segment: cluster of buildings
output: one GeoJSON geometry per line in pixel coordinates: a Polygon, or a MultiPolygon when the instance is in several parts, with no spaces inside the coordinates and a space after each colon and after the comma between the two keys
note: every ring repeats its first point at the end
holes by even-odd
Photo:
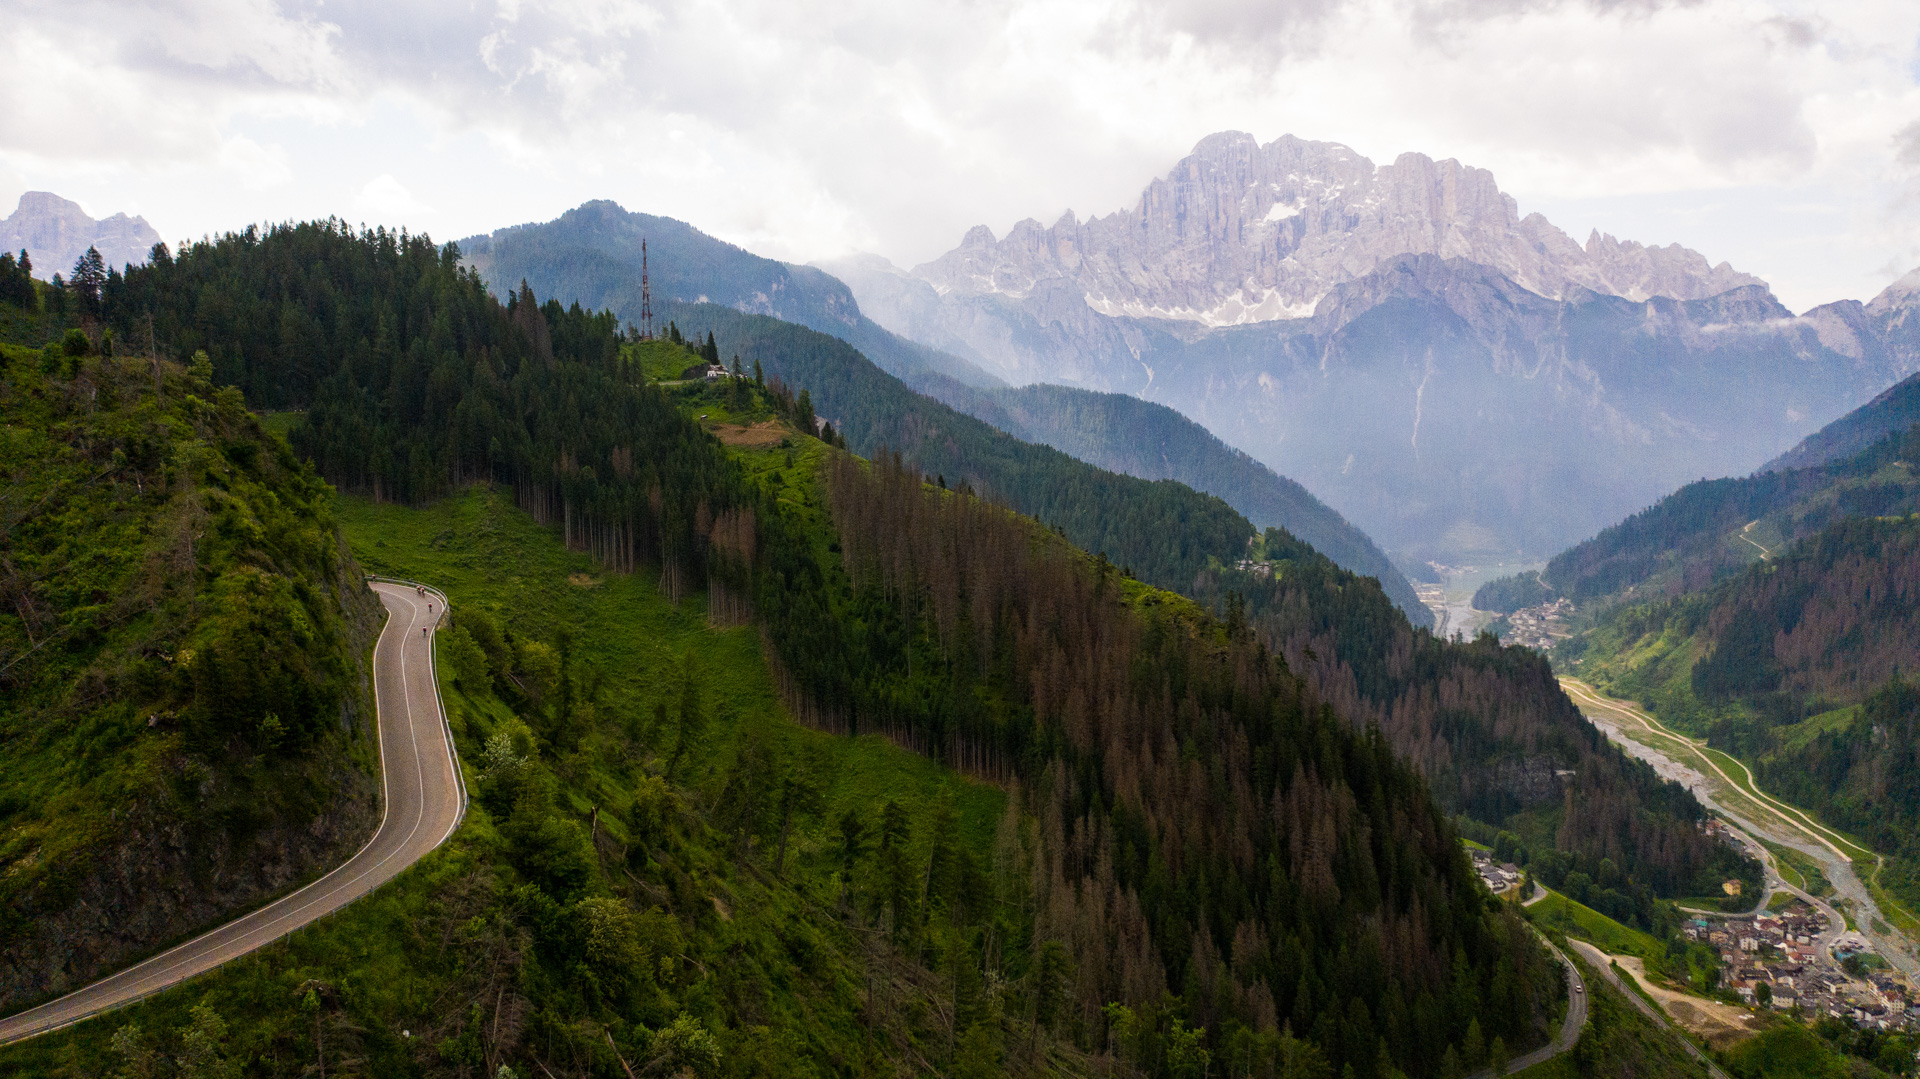
{"type": "Polygon", "coordinates": [[[1235,568],[1243,572],[1249,572],[1262,579],[1271,578],[1273,571],[1272,562],[1263,560],[1242,559],[1235,563],[1235,568]]]}
{"type": "Polygon", "coordinates": [[[712,381],[732,377],[731,373],[725,365],[717,363],[701,363],[690,366],[682,371],[680,377],[682,381],[693,380],[703,380],[712,381]]]}
{"type": "Polygon", "coordinates": [[[1867,942],[1852,932],[1839,937],[1829,955],[1820,946],[1822,935],[1832,930],[1825,915],[1797,900],[1777,912],[1719,918],[1695,917],[1683,930],[1688,939],[1704,942],[1718,952],[1725,969],[1724,985],[1748,1003],[1785,1011],[1796,1008],[1809,1017],[1829,1016],[1885,1030],[1920,1029],[1920,1005],[1910,985],[1892,973],[1873,969],[1864,980],[1851,977],[1840,964],[1850,954],[1871,952],[1867,942]]]}
{"type": "Polygon", "coordinates": [[[1549,603],[1516,611],[1506,617],[1507,629],[1502,635],[1503,643],[1520,645],[1544,651],[1571,635],[1566,626],[1566,620],[1573,612],[1573,604],[1562,596],[1549,603]]]}
{"type": "Polygon", "coordinates": [[[1512,862],[1496,863],[1491,852],[1478,848],[1468,847],[1477,874],[1494,894],[1502,894],[1509,889],[1521,887],[1524,873],[1512,862]]]}

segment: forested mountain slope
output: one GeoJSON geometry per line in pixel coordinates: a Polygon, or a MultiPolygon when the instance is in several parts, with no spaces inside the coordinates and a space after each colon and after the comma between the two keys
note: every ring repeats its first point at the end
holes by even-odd
{"type": "Polygon", "coordinates": [[[1223,499],[1250,519],[1256,528],[1282,527],[1348,571],[1378,579],[1383,590],[1416,626],[1432,626],[1433,616],[1401,572],[1367,536],[1298,484],[1223,442],[1196,423],[1165,406],[1132,396],[1038,383],[1013,388],[975,387],[930,374],[904,376],[909,386],[1025,440],[1054,447],[1101,468],[1149,479],[1172,479],[1223,499]]]}
{"type": "MultiPolygon", "coordinates": [[[[1270,633],[1270,648],[1290,647],[1289,659],[1343,715],[1377,718],[1401,754],[1420,767],[1449,810],[1523,833],[1532,846],[1582,852],[1590,875],[1606,857],[1619,868],[1627,919],[1647,920],[1653,896],[1691,894],[1706,881],[1756,873],[1754,867],[1696,832],[1701,809],[1685,791],[1660,782],[1650,770],[1606,745],[1565,698],[1543,663],[1516,653],[1488,662],[1483,645],[1453,645],[1411,625],[1374,583],[1350,574],[1286,533],[1271,529],[1254,549],[1242,551],[1286,563],[1270,581],[1247,574],[1205,572],[1185,586],[1222,613],[1229,588],[1249,596],[1263,614],[1272,606],[1275,619],[1256,623],[1270,633]],[[1571,795],[1583,809],[1564,821],[1563,802],[1571,795]],[[1554,773],[1574,771],[1571,782],[1554,773]]],[[[676,318],[697,329],[717,329],[716,349],[812,389],[814,407],[858,448],[901,446],[915,469],[1000,496],[1002,481],[1023,481],[1032,465],[988,473],[976,464],[1005,462],[1013,440],[906,390],[859,359],[844,343],[772,320],[708,307],[675,309],[676,318]]],[[[1112,504],[1129,506],[1125,515],[1081,520],[1070,503],[1063,507],[1009,500],[1047,523],[1064,522],[1069,539],[1079,539],[1089,527],[1111,527],[1113,540],[1098,537],[1087,548],[1101,551],[1103,542],[1132,543],[1135,556],[1155,549],[1166,533],[1148,517],[1150,485],[1109,475],[1108,480],[1144,489],[1112,504]]],[[[1190,574],[1203,567],[1177,551],[1153,556],[1190,574]]],[[[1121,565],[1122,551],[1106,546],[1110,559],[1121,565]]]]}
{"type": "MultiPolygon", "coordinates": [[[[865,317],[844,284],[819,269],[774,262],[712,238],[677,220],[625,211],[612,202],[595,201],[568,212],[552,222],[519,226],[460,242],[463,259],[480,272],[496,295],[507,295],[526,281],[540,294],[613,312],[631,323],[640,311],[640,241],[648,239],[654,311],[663,323],[680,304],[709,303],[800,325],[845,342],[907,386],[1025,441],[1052,447],[1103,469],[1151,480],[1173,479],[1220,498],[1262,527],[1280,526],[1305,539],[1344,567],[1379,578],[1391,597],[1419,624],[1431,624],[1431,613],[1419,602],[1411,586],[1370,539],[1298,485],[1270,471],[1166,407],[1131,398],[1046,386],[1005,389],[998,379],[959,359],[892,334],[865,317]]],[[[1100,543],[1085,533],[1069,533],[1076,542],[1097,550],[1100,543]]],[[[803,380],[794,384],[823,393],[803,380]]],[[[834,404],[830,415],[849,410],[834,404]]]]}
{"type": "Polygon", "coordinates": [[[1647,703],[1662,719],[1754,764],[1762,785],[1899,856],[1887,880],[1911,902],[1920,899],[1920,711],[1920,697],[1908,680],[1920,666],[1920,517],[1845,518],[1711,588],[1674,598],[1618,607],[1562,651],[1583,677],[1647,703]]]}
{"type": "Polygon", "coordinates": [[[1223,501],[1170,480],[1149,481],[1105,471],[1045,446],[1030,444],[911,390],[840,339],[769,317],[744,314],[716,305],[672,305],[663,309],[697,338],[713,333],[717,356],[737,357],[748,370],[758,363],[767,376],[808,392],[813,412],[832,423],[855,452],[870,455],[885,447],[899,452],[915,467],[955,488],[962,486],[1061,529],[1068,540],[1163,588],[1186,589],[1209,562],[1240,558],[1254,533],[1251,523],[1223,501]]]}
{"type": "Polygon", "coordinates": [[[548,222],[515,226],[459,241],[458,250],[496,295],[506,296],[527,282],[541,295],[614,313],[630,323],[640,318],[642,241],[646,241],[653,303],[711,303],[798,324],[846,340],[887,371],[902,377],[918,372],[939,372],[972,385],[1001,385],[1000,380],[959,358],[945,355],[887,331],[863,315],[846,286],[822,270],[762,258],[675,219],[627,211],[614,202],[595,199],[548,222]]]}
{"type": "Polygon", "coordinates": [[[884,723],[897,737],[1035,781],[1051,800],[1040,821],[1047,885],[1036,896],[1043,931],[1059,932],[1083,959],[1076,1001],[1089,1021],[1100,998],[1148,999],[1166,988],[1184,994],[1193,1020],[1263,1029],[1285,1017],[1360,1075],[1392,1065],[1413,1074],[1437,1070],[1433,1048],[1461,1045],[1461,1013],[1445,1003],[1450,961],[1431,941],[1437,927],[1473,966],[1513,964],[1481,993],[1521,1010],[1497,1032],[1509,1045],[1540,1036],[1553,975],[1517,925],[1490,918],[1464,899],[1452,834],[1424,788],[1377,734],[1358,734],[1237,623],[1214,623],[1180,598],[1134,586],[1000,510],[924,487],[917,474],[883,458],[870,469],[839,459],[826,480],[863,630],[835,642],[811,633],[786,636],[806,649],[787,659],[796,682],[820,700],[852,702],[847,714],[823,713],[825,722],[884,723]],[[1355,938],[1338,924],[1365,909],[1373,926],[1355,938]],[[1164,974],[1142,959],[1149,941],[1165,959],[1164,974]],[[1322,941],[1345,938],[1333,955],[1322,941]]]}
{"type": "Polygon", "coordinates": [[[1920,373],[1898,382],[1868,403],[1823,428],[1792,449],[1761,468],[1760,472],[1807,468],[1854,456],[1890,435],[1903,433],[1920,420],[1920,373]]]}
{"type": "MultiPolygon", "coordinates": [[[[804,786],[743,736],[722,756],[704,742],[700,679],[667,677],[615,703],[564,624],[467,618],[446,659],[486,714],[485,770],[469,835],[419,900],[442,937],[416,932],[384,958],[391,978],[444,978],[353,1036],[432,1073],[558,1059],[564,1068],[779,1075],[908,1066],[989,1074],[1017,1065],[1067,1068],[1111,1053],[1152,1074],[1204,1066],[1206,1053],[1326,1078],[1439,1075],[1496,1038],[1515,1050],[1542,1040],[1559,977],[1517,918],[1488,902],[1427,785],[1377,737],[1340,717],[1241,625],[1120,575],[1029,518],[923,482],[919,467],[849,460],[808,435],[807,402],[747,379],[662,388],[636,376],[642,361],[611,319],[518,293],[501,306],[448,247],[330,224],[288,226],[199,244],[130,275],[109,294],[108,319],[126,328],[152,314],[162,348],[218,347],[220,370],[308,408],[294,438],[337,483],[414,502],[488,480],[608,570],[644,569],[667,603],[685,600],[717,623],[755,622],[791,712],[825,729],[879,732],[952,767],[1019,784],[994,855],[875,801],[799,827],[816,853],[810,876],[783,884],[781,863],[804,786]],[[432,1032],[415,1051],[382,1031],[402,1021],[432,1032]],[[723,762],[700,778],[680,770],[695,753],[723,762]],[[253,337],[263,317],[282,337],[253,337]]],[[[496,565],[504,520],[423,544],[457,574],[496,565]]],[[[285,989],[319,1013],[374,1005],[328,986],[298,990],[289,969],[285,989]]],[[[278,1020],[273,1068],[318,1041],[278,1020]]],[[[519,559],[502,585],[523,601],[533,563],[519,559]]],[[[650,655],[639,625],[623,648],[650,655]]],[[[878,773],[868,791],[900,786],[878,773]]]]}
{"type": "Polygon", "coordinates": [[[380,812],[366,664],[380,612],[337,535],[327,486],[257,423],[233,388],[214,390],[206,363],[153,365],[144,357],[103,355],[80,330],[39,351],[0,345],[0,784],[0,1009],[11,1013],[229,916],[350,855],[373,829],[380,812]]]}
{"type": "Polygon", "coordinates": [[[1690,793],[1608,743],[1561,691],[1546,660],[1526,649],[1502,646],[1488,635],[1463,645],[1409,626],[1380,593],[1270,531],[1262,544],[1271,573],[1223,572],[1205,580],[1200,597],[1248,625],[1340,713],[1382,729],[1399,755],[1421,770],[1445,808],[1514,835],[1530,854],[1528,868],[1554,887],[1575,871],[1604,884],[1587,902],[1621,921],[1648,925],[1655,897],[1705,894],[1731,876],[1758,883],[1759,866],[1697,830],[1705,812],[1690,793]]]}
{"type": "Polygon", "coordinates": [[[1904,514],[1920,509],[1920,480],[1911,464],[1920,456],[1920,435],[1905,428],[1850,456],[1821,465],[1689,484],[1655,504],[1551,559],[1542,578],[1559,593],[1584,604],[1624,596],[1676,595],[1702,589],[1850,515],[1904,514]]]}

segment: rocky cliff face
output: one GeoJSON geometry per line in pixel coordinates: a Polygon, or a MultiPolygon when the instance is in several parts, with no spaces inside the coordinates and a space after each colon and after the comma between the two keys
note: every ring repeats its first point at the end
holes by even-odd
{"type": "MultiPolygon", "coordinates": [[[[134,792],[116,818],[117,832],[41,897],[19,897],[23,909],[33,908],[32,917],[0,926],[0,1014],[7,1014],[73,990],[321,876],[354,854],[377,829],[382,811],[380,778],[351,753],[311,754],[302,769],[313,790],[327,792],[321,800],[218,822],[190,819],[156,791],[134,792]]],[[[370,756],[378,754],[377,718],[368,661],[386,615],[342,545],[340,553],[348,571],[327,589],[345,617],[353,690],[341,704],[341,726],[370,756]]],[[[194,790],[202,803],[231,797],[233,778],[214,774],[177,754],[159,762],[152,782],[194,790]]]]}
{"type": "Polygon", "coordinates": [[[1539,215],[1523,216],[1486,171],[1409,153],[1381,167],[1343,146],[1285,137],[1263,146],[1243,133],[1214,134],[1144,192],[1136,208],[1083,221],[1070,214],[1050,227],[1024,221],[1002,239],[976,227],[955,250],[908,273],[872,257],[830,263],[875,322],[1020,384],[1043,381],[1136,395],[1172,406],[1281,474],[1295,478],[1406,563],[1548,556],[1696,478],[1746,473],[1920,366],[1920,273],[1895,284],[1868,305],[1846,300],[1795,317],[1755,278],[1678,246],[1651,247],[1596,234],[1581,246],[1539,215]]]}
{"type": "Polygon", "coordinates": [[[36,276],[47,279],[57,272],[65,275],[89,246],[96,247],[109,267],[146,263],[153,245],[160,242],[160,235],[141,217],[129,217],[121,212],[103,220],[92,219],[78,204],[47,192],[28,192],[22,195],[14,213],[0,222],[0,250],[12,252],[27,250],[33,262],[36,276]]]}
{"type": "Polygon", "coordinates": [[[1823,344],[1819,326],[1786,312],[1762,287],[1748,286],[1706,299],[1633,301],[1580,288],[1549,300],[1469,260],[1409,255],[1331,291],[1311,319],[1226,327],[1187,337],[1158,332],[1142,320],[1131,320],[1143,343],[1131,390],[1171,405],[1257,458],[1289,473],[1402,558],[1459,563],[1497,557],[1539,557],[1586,537],[1694,479],[1745,473],[1876,393],[1892,376],[1892,363],[1870,324],[1862,328],[1876,347],[1851,356],[1823,344]]]}
{"type": "Polygon", "coordinates": [[[1761,281],[1679,246],[1647,247],[1594,233],[1583,248],[1537,213],[1524,218],[1487,171],[1411,153],[1381,167],[1343,145],[1284,137],[1261,147],[1250,135],[1231,131],[1202,139],[1191,155],[1147,187],[1135,208],[1080,222],[1070,211],[1050,228],[1027,219],[998,241],[984,226],[970,231],[954,251],[913,271],[943,293],[1027,299],[1049,282],[1062,282],[1091,308],[1103,314],[1187,320],[1210,326],[1305,317],[1334,285],[1368,274],[1383,260],[1414,253],[1466,259],[1497,270],[1531,292],[1558,300],[1573,286],[1636,300],[1657,296],[1692,300],[1761,281]]]}

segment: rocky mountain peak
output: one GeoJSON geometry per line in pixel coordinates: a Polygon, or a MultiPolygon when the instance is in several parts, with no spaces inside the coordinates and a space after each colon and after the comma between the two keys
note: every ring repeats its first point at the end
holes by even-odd
{"type": "Polygon", "coordinates": [[[50,192],[34,191],[23,193],[14,213],[0,222],[0,251],[28,250],[38,276],[49,277],[56,272],[65,274],[89,246],[97,247],[108,266],[145,263],[159,235],[143,218],[117,214],[99,221],[90,217],[80,205],[50,192]]]}
{"type": "Polygon", "coordinates": [[[1876,315],[1911,306],[1920,298],[1920,268],[1916,268],[1890,284],[1866,305],[1866,311],[1876,315]]]}
{"type": "Polygon", "coordinates": [[[1080,221],[1070,211],[1049,228],[1029,218],[997,241],[983,226],[970,230],[957,249],[913,271],[942,293],[1026,300],[1038,290],[1052,295],[1077,294],[1101,314],[1186,320],[1214,326],[1306,317],[1333,286],[1369,274],[1384,261],[1408,254],[1465,259],[1496,269],[1530,291],[1559,300],[1574,286],[1637,300],[1658,296],[1694,300],[1760,281],[1677,245],[1648,247],[1595,232],[1583,248],[1538,213],[1523,218],[1489,171],[1409,152],[1380,167],[1345,145],[1284,136],[1264,145],[1245,132],[1229,131],[1203,137],[1186,158],[1148,184],[1134,208],[1080,221]]]}

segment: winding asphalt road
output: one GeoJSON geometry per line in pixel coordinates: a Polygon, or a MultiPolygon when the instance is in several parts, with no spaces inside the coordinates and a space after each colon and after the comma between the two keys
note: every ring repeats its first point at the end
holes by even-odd
{"type": "Polygon", "coordinates": [[[466,796],[442,712],[432,662],[431,632],[445,610],[445,599],[437,593],[417,594],[413,585],[380,581],[372,584],[390,614],[374,652],[374,677],[381,760],[384,812],[381,824],[367,844],[348,861],[305,887],[167,951],[54,1000],[0,1020],[0,1045],[30,1038],[149,996],[246,954],[320,918],[375,890],[445,841],[463,818],[466,796]]]}
{"type": "MultiPolygon", "coordinates": [[[[1585,986],[1577,968],[1559,949],[1542,935],[1541,941],[1564,966],[1567,979],[1568,1007],[1560,1029],[1549,1043],[1510,1061],[1505,1074],[1515,1074],[1567,1051],[1574,1046],[1588,1018],[1585,986]]],[[[1491,1079],[1493,1069],[1487,1068],[1473,1074],[1469,1079],[1491,1079]]]]}
{"type": "Polygon", "coordinates": [[[1654,1008],[1634,989],[1626,985],[1614,970],[1610,958],[1593,945],[1585,941],[1569,938],[1569,943],[1587,961],[1634,1006],[1659,1026],[1667,1028],[1691,1055],[1703,1063],[1712,1079],[1731,1079],[1728,1075],[1683,1032],[1673,1026],[1664,1013],[1654,1008]]]}

